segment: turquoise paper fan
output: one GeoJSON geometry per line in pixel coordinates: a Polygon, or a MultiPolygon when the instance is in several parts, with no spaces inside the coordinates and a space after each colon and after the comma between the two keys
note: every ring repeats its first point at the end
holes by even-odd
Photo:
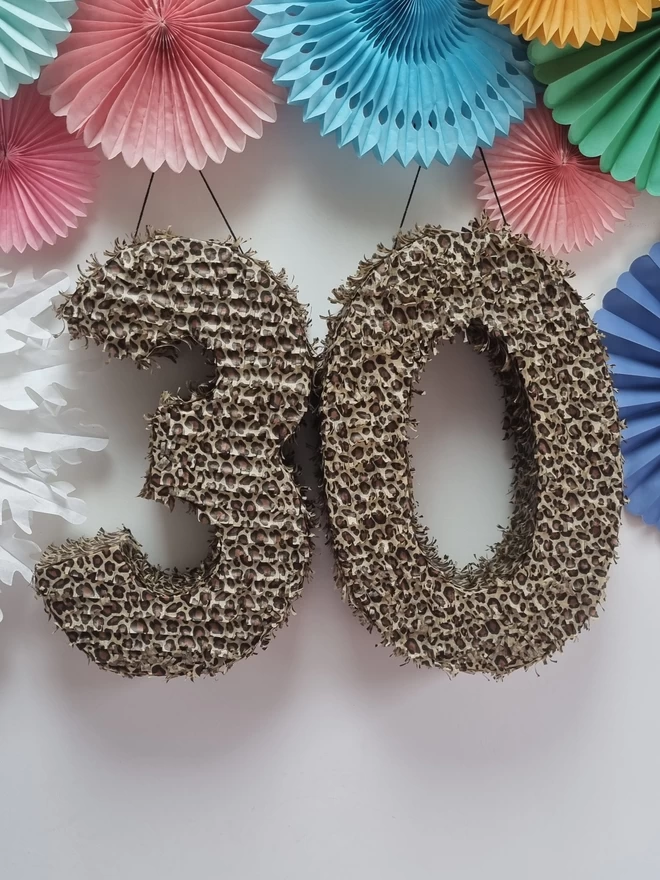
{"type": "Polygon", "coordinates": [[[436,158],[448,165],[458,153],[471,158],[478,146],[491,146],[496,135],[508,132],[511,120],[521,120],[526,106],[535,104],[535,90],[522,42],[510,30],[488,19],[487,8],[471,0],[302,0],[291,2],[254,0],[248,8],[260,21],[254,33],[267,44],[263,59],[278,67],[274,81],[289,88],[289,103],[304,105],[304,120],[320,119],[322,135],[336,131],[340,147],[352,142],[360,156],[373,150],[382,163],[395,156],[405,165],[415,160],[426,167],[436,158]]]}
{"type": "Polygon", "coordinates": [[[12,98],[16,93],[19,85],[30,83],[37,79],[41,68],[57,55],[57,44],[67,36],[71,29],[69,18],[76,10],[75,0],[0,0],[0,98],[12,98]]]}

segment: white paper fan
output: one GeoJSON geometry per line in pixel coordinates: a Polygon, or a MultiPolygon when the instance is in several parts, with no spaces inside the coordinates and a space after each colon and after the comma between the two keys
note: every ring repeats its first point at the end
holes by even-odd
{"type": "Polygon", "coordinates": [[[52,307],[53,300],[69,286],[69,279],[64,272],[52,271],[39,279],[18,277],[11,286],[0,283],[0,583],[11,584],[17,574],[28,581],[40,549],[37,541],[25,539],[23,533],[32,536],[32,514],[36,512],[58,516],[71,523],[81,523],[85,520],[84,503],[73,496],[75,486],[57,479],[61,464],[78,464],[81,450],[100,451],[108,444],[102,428],[83,424],[81,411],[68,405],[66,391],[79,385],[85,372],[99,364],[98,354],[73,347],[52,307]]]}

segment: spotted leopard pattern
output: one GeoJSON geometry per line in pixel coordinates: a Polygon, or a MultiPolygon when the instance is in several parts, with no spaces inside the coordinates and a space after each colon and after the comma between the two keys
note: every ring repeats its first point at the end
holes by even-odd
{"type": "Polygon", "coordinates": [[[599,334],[560,263],[546,258],[508,231],[495,232],[481,219],[459,233],[430,226],[398,239],[392,250],[381,249],[334,295],[342,309],[331,319],[321,374],[322,443],[327,504],[338,577],[344,597],[367,626],[374,627],[395,654],[423,666],[441,667],[450,673],[481,672],[497,677],[547,659],[596,618],[617,543],[622,501],[620,430],[612,384],[599,334]],[[457,334],[488,357],[505,395],[505,432],[514,439],[513,513],[509,526],[490,556],[459,570],[446,556],[441,556],[417,518],[408,446],[412,393],[425,366],[443,341],[452,341],[457,334]]]}
{"type": "Polygon", "coordinates": [[[214,379],[179,398],[165,392],[150,422],[149,466],[142,496],[173,507],[176,499],[188,503],[200,521],[211,525],[214,535],[207,557],[199,567],[186,572],[167,572],[150,564],[127,528],[48,548],[35,570],[35,585],[50,614],[72,642],[102,667],[128,676],[216,674],[264,646],[287,619],[309,569],[311,554],[310,525],[302,494],[282,453],[306,412],[314,361],[307,339],[307,315],[284,277],[233,242],[197,241],[160,233],[117,246],[103,265],[94,262],[59,311],[74,338],[92,339],[114,358],[130,358],[140,367],[149,367],[155,357],[175,357],[180,344],[203,346],[214,363],[214,379]]]}

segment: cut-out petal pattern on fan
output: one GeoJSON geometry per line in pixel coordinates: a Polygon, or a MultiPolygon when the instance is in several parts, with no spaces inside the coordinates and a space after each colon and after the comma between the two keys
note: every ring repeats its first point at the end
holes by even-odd
{"type": "Polygon", "coordinates": [[[267,44],[263,59],[277,67],[275,82],[289,87],[289,103],[304,105],[304,120],[319,119],[323,136],[335,131],[340,146],[352,143],[360,156],[373,150],[382,163],[394,156],[405,165],[415,160],[426,167],[436,158],[448,165],[456,155],[472,156],[478,145],[491,145],[496,134],[508,132],[512,120],[521,120],[526,106],[535,103],[534,88],[519,38],[489,19],[486,10],[470,0],[305,0],[298,2],[255,0],[248,7],[260,21],[254,33],[267,44]]]}
{"type": "Polygon", "coordinates": [[[11,286],[0,286],[0,480],[0,582],[11,583],[15,575],[29,579],[39,544],[23,538],[20,533],[32,535],[34,513],[55,515],[71,523],[82,523],[85,518],[83,501],[73,496],[75,486],[57,479],[62,464],[79,464],[81,450],[93,452],[104,449],[108,441],[98,426],[84,424],[84,413],[68,405],[66,390],[81,385],[86,372],[100,364],[94,352],[72,347],[69,337],[65,335],[52,307],[52,301],[70,285],[65,273],[52,271],[41,279],[17,278],[11,286]]]}

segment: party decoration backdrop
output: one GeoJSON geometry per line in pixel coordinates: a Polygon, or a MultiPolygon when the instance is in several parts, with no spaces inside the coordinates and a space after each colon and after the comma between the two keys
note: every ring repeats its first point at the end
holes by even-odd
{"type": "Polygon", "coordinates": [[[200,170],[209,158],[220,163],[228,150],[243,151],[248,137],[261,138],[264,121],[274,122],[279,95],[261,58],[258,41],[252,36],[253,20],[240,0],[102,0],[79,0],[71,35],[56,62],[41,76],[40,89],[51,97],[52,112],[66,116],[69,131],[81,131],[88,147],[99,143],[108,158],[121,154],[130,167],[142,160],[152,172],[165,163],[180,172],[187,163],[200,170]]]}
{"type": "Polygon", "coordinates": [[[22,86],[15,97],[0,104],[0,247],[5,253],[14,248],[22,253],[27,246],[38,250],[44,242],[52,245],[58,236],[65,236],[86,214],[91,198],[98,160],[95,152],[86,149],[81,140],[68,133],[64,121],[56,118],[49,112],[48,99],[40,95],[33,85],[22,86]]]}
{"type": "Polygon", "coordinates": [[[20,535],[31,534],[32,513],[37,512],[58,516],[71,523],[83,523],[84,502],[72,496],[74,485],[56,480],[61,463],[74,464],[80,460],[79,450],[100,451],[107,442],[100,428],[83,424],[81,412],[68,405],[62,389],[77,387],[84,374],[98,361],[91,354],[71,349],[52,308],[52,301],[68,287],[69,279],[63,272],[51,271],[42,278],[20,277],[10,286],[3,284],[0,293],[0,505],[3,514],[0,529],[0,582],[10,584],[16,574],[28,580],[39,547],[20,535]]]}
{"type": "Polygon", "coordinates": [[[640,21],[648,20],[654,7],[660,6],[660,0],[478,0],[489,7],[489,14],[500,22],[509,26],[515,34],[520,34],[527,40],[537,39],[544,44],[551,42],[563,47],[567,44],[578,48],[585,43],[598,44],[603,40],[615,40],[620,33],[633,31],[640,21]]]}
{"type": "Polygon", "coordinates": [[[575,49],[571,47],[560,49],[551,45],[532,44],[529,51],[536,77],[548,86],[544,93],[544,100],[558,123],[570,126],[569,139],[587,157],[600,157],[600,168],[622,182],[634,178],[638,189],[645,189],[655,196],[660,193],[660,11],[655,11],[649,21],[640,23],[634,33],[622,35],[615,42],[575,49]]]}
{"type": "Polygon", "coordinates": [[[609,353],[621,416],[625,421],[623,448],[625,489],[628,499],[628,510],[650,524],[660,527],[660,242],[652,247],[650,253],[635,260],[628,271],[620,276],[615,287],[605,295],[602,308],[594,317],[605,336],[605,343],[609,353]]]}
{"type": "Polygon", "coordinates": [[[621,183],[599,170],[598,160],[586,158],[568,141],[567,130],[554,122],[549,110],[543,104],[527,112],[523,122],[513,127],[508,138],[498,138],[487,156],[488,174],[481,159],[476,159],[478,197],[486,202],[486,210],[491,220],[498,226],[503,225],[502,211],[514,232],[527,235],[535,246],[555,254],[591,245],[605,233],[614,231],[615,224],[624,219],[633,206],[636,189],[632,183],[621,183]]]}
{"type": "Polygon", "coordinates": [[[427,167],[436,158],[448,164],[459,153],[471,157],[479,144],[491,145],[496,134],[508,132],[511,120],[521,120],[526,105],[534,103],[534,89],[520,41],[509,30],[488,19],[487,11],[472,0],[385,0],[302,0],[292,3],[287,0],[254,0],[248,8],[261,20],[254,33],[267,44],[263,58],[276,67],[275,82],[289,87],[289,103],[303,104],[305,120],[319,119],[323,136],[336,131],[340,147],[352,142],[360,156],[373,150],[382,163],[394,156],[405,165],[415,160],[427,167]]]}
{"type": "Polygon", "coordinates": [[[0,5],[0,99],[14,96],[20,84],[32,83],[39,75],[41,68],[57,55],[57,46],[70,32],[69,17],[75,12],[76,4],[73,0],[1,0],[0,5]]]}

